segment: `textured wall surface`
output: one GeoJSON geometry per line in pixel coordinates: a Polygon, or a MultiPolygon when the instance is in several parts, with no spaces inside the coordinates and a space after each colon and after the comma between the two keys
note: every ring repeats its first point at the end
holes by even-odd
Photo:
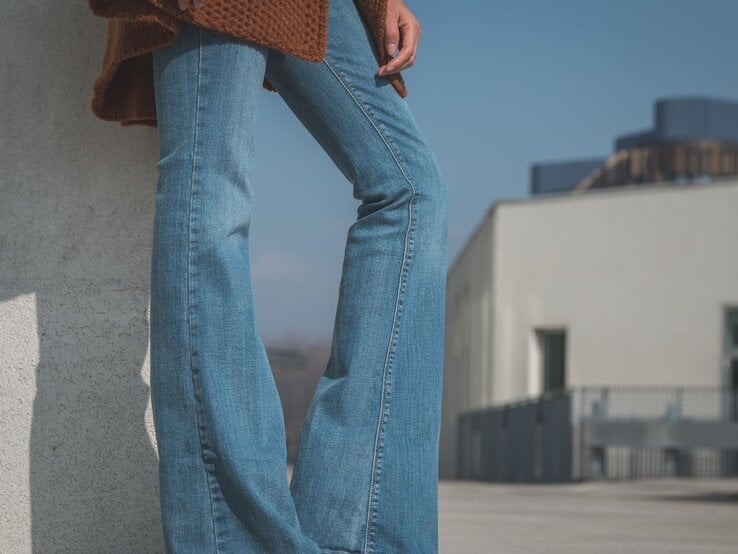
{"type": "Polygon", "coordinates": [[[0,552],[162,552],[155,446],[148,395],[148,277],[157,152],[155,128],[125,128],[95,119],[89,109],[90,88],[102,60],[105,22],[91,15],[84,1],[11,0],[5,3],[0,35],[2,131],[0,135],[0,433],[0,552]]]}

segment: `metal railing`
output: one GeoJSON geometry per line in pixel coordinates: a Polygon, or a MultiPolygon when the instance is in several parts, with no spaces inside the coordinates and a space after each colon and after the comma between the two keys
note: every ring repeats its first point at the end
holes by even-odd
{"type": "Polygon", "coordinates": [[[458,421],[457,477],[490,481],[554,482],[610,478],[666,477],[670,476],[701,477],[738,476],[738,390],[706,387],[577,387],[461,414],[458,421]]]}

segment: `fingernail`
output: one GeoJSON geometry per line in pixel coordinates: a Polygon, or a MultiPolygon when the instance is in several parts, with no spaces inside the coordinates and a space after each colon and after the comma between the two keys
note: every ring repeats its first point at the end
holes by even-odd
{"type": "Polygon", "coordinates": [[[390,55],[394,55],[397,48],[397,45],[393,43],[390,43],[388,46],[389,53],[390,55]]]}

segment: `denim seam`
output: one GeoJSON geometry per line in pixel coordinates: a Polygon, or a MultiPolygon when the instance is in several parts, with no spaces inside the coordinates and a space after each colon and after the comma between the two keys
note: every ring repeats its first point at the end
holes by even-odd
{"type": "Polygon", "coordinates": [[[196,174],[198,147],[200,136],[199,132],[201,109],[202,57],[202,29],[198,27],[198,68],[196,88],[195,120],[193,134],[192,166],[190,180],[190,196],[188,210],[188,324],[190,351],[190,366],[192,378],[201,455],[207,476],[214,544],[216,554],[220,551],[218,547],[218,538],[215,521],[214,508],[212,475],[209,469],[209,464],[205,457],[205,432],[202,414],[200,384],[196,360],[196,346],[194,342],[194,301],[192,252],[195,247],[194,233],[193,214],[195,208],[196,174]]]}
{"type": "Polygon", "coordinates": [[[383,371],[380,407],[375,437],[370,486],[367,510],[367,520],[364,541],[363,554],[369,554],[373,552],[376,517],[376,511],[375,507],[378,500],[378,493],[384,444],[383,440],[385,427],[389,411],[389,399],[391,387],[391,368],[398,337],[399,318],[402,312],[402,308],[407,279],[408,269],[413,250],[413,236],[415,228],[415,216],[412,208],[416,195],[416,188],[407,173],[389,139],[383,132],[378,123],[370,114],[369,108],[357,99],[359,94],[351,88],[343,75],[328,62],[328,56],[324,56],[323,61],[339,82],[349,94],[379,135],[411,189],[411,196],[408,206],[409,215],[404,244],[403,257],[390,338],[383,371]]]}

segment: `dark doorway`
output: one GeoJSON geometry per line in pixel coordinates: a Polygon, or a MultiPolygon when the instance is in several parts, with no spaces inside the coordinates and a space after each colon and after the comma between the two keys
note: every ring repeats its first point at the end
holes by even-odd
{"type": "Polygon", "coordinates": [[[729,408],[729,417],[734,420],[738,420],[738,308],[732,307],[726,309],[725,314],[724,327],[725,331],[724,352],[726,363],[726,386],[730,388],[731,393],[731,404],[729,408]]]}
{"type": "Polygon", "coordinates": [[[543,392],[554,391],[564,389],[566,385],[566,373],[565,369],[566,359],[566,330],[562,329],[550,330],[552,329],[540,330],[536,330],[540,352],[540,360],[543,377],[543,392]]]}

